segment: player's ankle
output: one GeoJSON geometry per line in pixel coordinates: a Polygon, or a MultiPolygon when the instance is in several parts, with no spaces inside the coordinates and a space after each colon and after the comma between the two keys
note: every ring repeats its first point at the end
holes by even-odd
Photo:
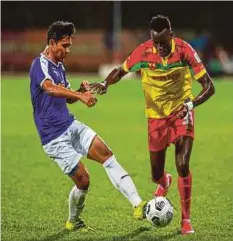
{"type": "Polygon", "coordinates": [[[69,217],[67,221],[71,223],[74,223],[76,221],[76,217],[70,217],[70,219],[69,217]]]}
{"type": "Polygon", "coordinates": [[[191,219],[189,218],[182,218],[181,223],[186,223],[184,222],[188,223],[191,223],[191,219]]]}

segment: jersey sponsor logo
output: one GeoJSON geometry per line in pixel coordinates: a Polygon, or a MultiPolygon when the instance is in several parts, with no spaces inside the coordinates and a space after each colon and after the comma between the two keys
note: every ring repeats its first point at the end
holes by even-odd
{"type": "Polygon", "coordinates": [[[65,80],[63,74],[58,71],[57,70],[56,68],[52,67],[53,71],[53,72],[56,76],[56,78],[59,84],[60,83],[63,85],[65,85],[65,80]]]}
{"type": "Polygon", "coordinates": [[[175,81],[176,81],[180,79],[180,75],[182,74],[178,73],[172,73],[174,74],[169,74],[165,76],[152,76],[151,78],[155,80],[162,81],[166,81],[171,79],[175,81]]]}
{"type": "Polygon", "coordinates": [[[53,72],[56,74],[57,78],[59,78],[59,73],[58,72],[54,70],[53,72]]]}

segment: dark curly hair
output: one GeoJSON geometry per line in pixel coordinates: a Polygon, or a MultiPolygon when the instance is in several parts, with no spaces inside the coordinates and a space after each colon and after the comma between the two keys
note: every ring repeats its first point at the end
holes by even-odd
{"type": "Polygon", "coordinates": [[[53,23],[49,26],[47,33],[47,44],[49,44],[49,40],[52,39],[56,41],[54,42],[57,42],[62,39],[62,38],[66,36],[70,36],[76,32],[76,30],[74,24],[70,22],[62,21],[57,21],[53,23]]]}
{"type": "Polygon", "coordinates": [[[155,32],[160,32],[164,29],[167,28],[165,29],[171,30],[171,25],[170,21],[168,17],[163,15],[157,15],[153,17],[152,18],[149,24],[149,29],[152,30],[157,31],[155,32]]]}

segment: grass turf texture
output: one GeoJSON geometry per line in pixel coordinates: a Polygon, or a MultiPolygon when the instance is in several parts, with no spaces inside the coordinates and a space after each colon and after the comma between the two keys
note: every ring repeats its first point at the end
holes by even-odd
{"type": "MultiPolygon", "coordinates": [[[[32,110],[29,93],[29,84],[28,77],[10,77],[2,76],[2,83],[2,171],[2,190],[1,194],[2,206],[2,240],[23,240],[51,240],[110,240],[159,240],[193,240],[197,241],[206,240],[232,240],[233,231],[232,204],[233,195],[232,184],[232,92],[233,83],[220,81],[215,81],[216,95],[207,103],[197,108],[196,113],[196,137],[191,160],[191,168],[193,176],[192,220],[196,233],[187,237],[176,234],[180,227],[180,207],[177,186],[177,175],[174,163],[174,146],[168,148],[166,166],[167,171],[173,175],[173,183],[168,196],[174,206],[174,219],[168,227],[161,229],[156,229],[145,221],[135,221],[132,216],[132,208],[125,198],[112,186],[101,165],[86,159],[82,160],[90,172],[91,182],[85,210],[82,215],[89,225],[96,229],[96,233],[81,234],[77,232],[67,233],[63,228],[68,215],[67,200],[68,194],[73,184],[45,154],[42,149],[33,121],[32,110]]],[[[99,97],[99,101],[95,107],[89,109],[81,103],[70,105],[70,109],[78,119],[90,126],[106,141],[113,150],[118,160],[129,173],[133,179],[143,199],[147,200],[151,199],[155,186],[150,179],[150,167],[147,146],[147,123],[144,114],[144,100],[139,80],[128,80],[109,88],[108,94],[99,97]]],[[[71,83],[74,88],[79,86],[80,78],[74,78],[71,83]]],[[[194,83],[194,94],[200,90],[199,84],[194,83]]]]}

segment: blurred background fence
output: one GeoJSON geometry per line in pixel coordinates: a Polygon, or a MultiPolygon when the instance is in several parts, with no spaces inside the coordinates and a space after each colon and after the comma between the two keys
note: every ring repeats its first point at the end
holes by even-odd
{"type": "Polygon", "coordinates": [[[97,72],[101,65],[111,63],[121,63],[136,46],[149,38],[148,24],[152,16],[159,14],[163,14],[169,16],[176,36],[183,38],[191,44],[199,54],[206,66],[212,76],[225,75],[233,75],[233,34],[232,19],[233,2],[169,2],[165,1],[135,2],[131,1],[125,2],[96,1],[90,2],[62,2],[52,1],[50,2],[2,2],[1,55],[2,59],[1,63],[2,71],[12,71],[10,72],[28,71],[32,60],[36,56],[43,50],[46,45],[46,35],[47,27],[53,22],[57,20],[63,20],[72,21],[76,25],[77,31],[72,48],[72,52],[67,59],[66,63],[68,71],[81,72],[97,72]]]}

